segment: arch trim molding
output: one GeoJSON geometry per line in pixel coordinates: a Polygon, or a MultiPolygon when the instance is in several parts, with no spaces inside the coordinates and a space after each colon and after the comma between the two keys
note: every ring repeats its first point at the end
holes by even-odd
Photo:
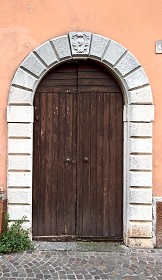
{"type": "Polygon", "coordinates": [[[113,40],[100,35],[87,32],[70,32],[70,33],[50,40],[44,43],[30,53],[23,61],[18,68],[13,78],[9,92],[7,121],[8,121],[8,207],[11,221],[22,218],[23,214],[27,216],[26,226],[31,228],[32,224],[32,160],[33,104],[34,95],[38,85],[46,73],[58,64],[75,59],[92,59],[97,61],[105,67],[113,74],[120,85],[122,89],[124,97],[124,111],[123,115],[124,127],[124,176],[123,180],[124,190],[124,229],[123,236],[125,244],[129,246],[152,247],[154,242],[152,227],[152,123],[154,119],[154,109],[151,89],[148,78],[144,70],[136,58],[125,48],[113,40]]]}

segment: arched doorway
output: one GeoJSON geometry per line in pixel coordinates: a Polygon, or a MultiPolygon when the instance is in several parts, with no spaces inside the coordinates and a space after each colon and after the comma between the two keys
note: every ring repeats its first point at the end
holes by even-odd
{"type": "Polygon", "coordinates": [[[90,32],[71,32],[65,35],[51,39],[39,46],[28,55],[19,66],[12,80],[9,94],[7,119],[9,131],[8,170],[8,191],[11,203],[8,204],[8,209],[11,221],[21,219],[25,214],[26,218],[26,226],[31,229],[32,236],[32,188],[33,184],[32,180],[33,164],[33,115],[34,117],[33,103],[35,92],[42,79],[51,69],[64,62],[83,59],[85,60],[90,59],[99,62],[109,72],[116,78],[122,89],[124,99],[123,122],[124,130],[123,169],[123,237],[125,244],[129,246],[152,247],[154,240],[152,225],[153,218],[152,213],[152,123],[154,119],[154,109],[151,89],[148,78],[143,68],[134,56],[125,48],[113,40],[90,32]]]}
{"type": "Polygon", "coordinates": [[[123,234],[123,116],[123,100],[121,90],[113,77],[104,68],[89,60],[85,61],[80,61],[82,60],[63,64],[48,72],[39,85],[36,92],[34,100],[34,120],[33,187],[33,238],[59,240],[83,239],[90,240],[123,240],[123,234]]]}

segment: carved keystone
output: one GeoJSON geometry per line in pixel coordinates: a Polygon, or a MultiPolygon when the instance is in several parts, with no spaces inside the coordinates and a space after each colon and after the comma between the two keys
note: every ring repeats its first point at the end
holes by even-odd
{"type": "Polygon", "coordinates": [[[70,32],[69,35],[71,48],[72,54],[73,56],[77,56],[80,55],[81,57],[86,56],[89,54],[91,38],[91,33],[89,32],[70,32]]]}

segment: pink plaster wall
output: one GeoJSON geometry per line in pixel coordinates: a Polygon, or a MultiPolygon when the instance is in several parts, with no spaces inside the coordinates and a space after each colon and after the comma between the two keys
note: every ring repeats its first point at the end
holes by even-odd
{"type": "Polygon", "coordinates": [[[154,196],[162,196],[162,108],[162,55],[155,53],[155,41],[162,38],[162,0],[122,0],[58,0],[1,0],[0,3],[0,188],[6,188],[6,168],[7,164],[6,157],[6,140],[7,136],[6,119],[6,109],[9,86],[15,72],[21,61],[36,47],[48,39],[59,36],[74,30],[82,30],[94,32],[113,39],[129,49],[140,62],[147,74],[151,84],[155,108],[154,136],[153,141],[154,152],[153,171],[153,192],[154,196]]]}

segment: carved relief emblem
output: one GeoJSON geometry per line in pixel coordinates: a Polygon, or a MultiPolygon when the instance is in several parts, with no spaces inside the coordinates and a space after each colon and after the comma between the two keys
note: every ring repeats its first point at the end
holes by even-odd
{"type": "Polygon", "coordinates": [[[87,49],[89,45],[90,41],[90,36],[89,36],[86,34],[84,33],[78,32],[71,37],[72,41],[72,45],[74,49],[77,53],[84,53],[87,49]]]}

